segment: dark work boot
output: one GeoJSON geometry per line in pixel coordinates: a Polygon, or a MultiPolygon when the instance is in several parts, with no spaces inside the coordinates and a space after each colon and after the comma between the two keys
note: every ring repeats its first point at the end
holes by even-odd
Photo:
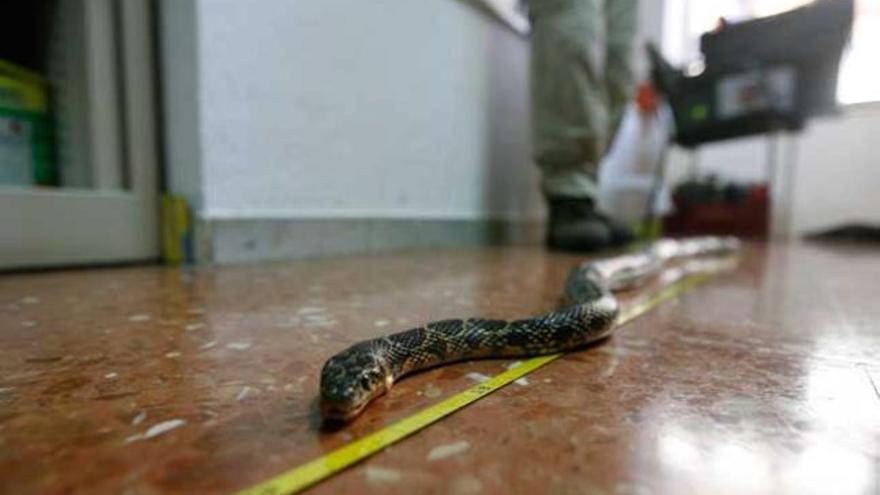
{"type": "Polygon", "coordinates": [[[595,210],[593,200],[587,199],[551,198],[549,202],[549,224],[547,230],[547,245],[552,249],[587,252],[596,251],[610,247],[612,240],[612,233],[605,219],[595,210]]]}
{"type": "Polygon", "coordinates": [[[550,219],[547,235],[547,245],[552,249],[589,252],[610,248],[623,247],[634,241],[636,237],[631,228],[620,222],[596,210],[594,203],[591,199],[554,198],[549,200],[550,212],[550,219]]]}
{"type": "Polygon", "coordinates": [[[621,222],[604,214],[598,214],[602,217],[609,229],[611,236],[610,243],[611,247],[622,247],[628,245],[636,240],[636,236],[632,228],[621,222]]]}

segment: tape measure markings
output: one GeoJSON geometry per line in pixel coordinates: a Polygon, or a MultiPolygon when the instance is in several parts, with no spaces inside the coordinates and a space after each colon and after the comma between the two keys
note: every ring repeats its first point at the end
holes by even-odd
{"type": "MultiPolygon", "coordinates": [[[[523,377],[564,355],[561,353],[530,358],[519,365],[415,413],[395,423],[347,444],[329,453],[242,491],[237,495],[277,495],[297,493],[361,461],[449,415],[523,377]]],[[[664,302],[682,294],[710,278],[712,274],[700,274],[687,277],[640,301],[635,302],[618,317],[617,326],[626,324],[664,302]]]]}

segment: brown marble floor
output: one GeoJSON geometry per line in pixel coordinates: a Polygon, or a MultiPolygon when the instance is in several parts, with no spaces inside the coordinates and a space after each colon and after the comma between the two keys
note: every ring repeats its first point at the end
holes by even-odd
{"type": "MultiPolygon", "coordinates": [[[[405,379],[350,427],[334,433],[320,433],[314,407],[319,367],[328,356],[357,340],[439,318],[467,315],[517,317],[554,307],[565,273],[579,258],[527,248],[406,252],[295,263],[189,270],[155,267],[55,272],[4,276],[0,280],[0,493],[229,493],[292,467],[472,385],[474,376],[500,373],[511,361],[493,360],[455,365],[405,379]]],[[[613,338],[593,348],[568,355],[529,376],[526,384],[509,386],[313,489],[314,493],[599,493],[616,494],[791,493],[880,494],[880,251],[863,248],[798,245],[746,248],[737,269],[617,330],[613,338]]]]}

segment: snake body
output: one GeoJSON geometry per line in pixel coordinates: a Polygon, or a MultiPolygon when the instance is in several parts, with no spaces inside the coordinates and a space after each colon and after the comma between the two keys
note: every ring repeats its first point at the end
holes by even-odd
{"type": "Polygon", "coordinates": [[[530,318],[515,320],[473,318],[436,321],[417,328],[360,342],[331,357],[322,368],[320,391],[320,405],[323,417],[331,420],[346,421],[353,419],[374,399],[386,393],[397,380],[410,373],[458,361],[494,357],[521,357],[555,353],[578,348],[608,336],[613,329],[619,312],[619,305],[613,291],[638,285],[646,279],[660,272],[666,263],[674,259],[692,256],[725,253],[737,249],[738,241],[732,238],[698,237],[682,240],[662,239],[639,252],[583,263],[572,269],[567,278],[564,292],[565,302],[560,309],[530,318]]]}

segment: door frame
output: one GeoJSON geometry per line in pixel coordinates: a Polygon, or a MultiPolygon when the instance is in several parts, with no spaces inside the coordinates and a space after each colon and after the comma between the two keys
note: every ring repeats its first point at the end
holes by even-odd
{"type": "Polygon", "coordinates": [[[87,88],[86,99],[92,184],[90,188],[53,188],[0,186],[0,269],[128,262],[151,260],[159,258],[159,163],[155,49],[153,19],[156,14],[153,3],[148,0],[84,0],[85,44],[87,88]]]}

